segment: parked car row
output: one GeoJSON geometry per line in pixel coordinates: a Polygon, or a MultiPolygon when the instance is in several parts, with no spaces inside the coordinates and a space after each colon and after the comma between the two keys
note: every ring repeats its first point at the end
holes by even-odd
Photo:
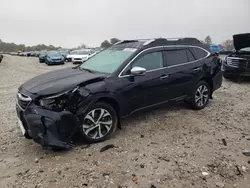
{"type": "Polygon", "coordinates": [[[45,63],[48,65],[64,64],[64,62],[73,62],[73,64],[80,64],[84,62],[97,53],[103,49],[101,48],[84,48],[86,49],[72,50],[68,50],[62,49],[50,51],[43,50],[41,51],[24,52],[20,51],[16,52],[11,52],[7,54],[17,56],[34,57],[38,57],[40,63],[45,63]]]}
{"type": "Polygon", "coordinates": [[[24,52],[20,51],[18,52],[16,52],[18,53],[13,55],[17,55],[20,56],[33,57],[38,57],[40,53],[39,51],[38,51],[24,52]]]}
{"type": "Polygon", "coordinates": [[[94,55],[100,51],[98,50],[86,49],[82,49],[80,50],[74,50],[70,52],[68,51],[63,50],[53,51],[41,51],[39,57],[39,62],[42,63],[46,63],[47,65],[51,65],[62,64],[65,62],[73,62],[73,64],[80,64],[84,62],[94,55]]]}

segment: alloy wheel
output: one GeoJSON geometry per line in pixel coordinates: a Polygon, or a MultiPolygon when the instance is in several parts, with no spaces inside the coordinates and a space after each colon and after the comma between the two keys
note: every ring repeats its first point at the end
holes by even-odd
{"type": "Polygon", "coordinates": [[[103,137],[109,133],[112,127],[113,122],[112,120],[112,116],[106,109],[100,108],[96,108],[98,109],[94,109],[87,113],[87,114],[84,119],[84,122],[82,126],[83,131],[85,135],[93,139],[99,139],[103,137]]]}
{"type": "Polygon", "coordinates": [[[202,107],[203,106],[207,103],[209,96],[209,90],[207,86],[205,85],[200,85],[197,89],[195,93],[195,103],[196,103],[198,107],[202,107]]]}

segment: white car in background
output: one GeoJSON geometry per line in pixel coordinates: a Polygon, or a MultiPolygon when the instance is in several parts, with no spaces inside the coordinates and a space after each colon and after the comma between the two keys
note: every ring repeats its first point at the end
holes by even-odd
{"type": "Polygon", "coordinates": [[[79,50],[73,50],[75,51],[71,51],[66,57],[66,61],[71,62],[73,57],[75,56],[73,55],[76,55],[78,51],[79,50]]]}
{"type": "Polygon", "coordinates": [[[86,59],[87,61],[90,55],[91,55],[91,51],[89,50],[80,50],[76,52],[77,53],[72,56],[72,60],[73,64],[80,64],[86,61],[86,59]]]}

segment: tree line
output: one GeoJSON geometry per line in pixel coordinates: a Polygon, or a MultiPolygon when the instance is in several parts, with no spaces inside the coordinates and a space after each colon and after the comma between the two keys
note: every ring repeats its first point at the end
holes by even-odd
{"type": "Polygon", "coordinates": [[[40,45],[31,46],[27,46],[23,44],[8,43],[4,42],[0,39],[0,51],[6,52],[10,52],[25,51],[25,52],[32,51],[50,50],[55,50],[60,48],[61,47],[56,47],[52,45],[38,44],[40,45]]]}
{"type": "MultiPolygon", "coordinates": [[[[220,49],[222,49],[230,51],[234,50],[234,46],[233,41],[234,40],[228,39],[223,42],[219,44],[218,45],[220,49]]],[[[210,35],[208,35],[203,42],[206,44],[210,45],[213,44],[212,39],[210,35]]]]}
{"type": "MultiPolygon", "coordinates": [[[[56,47],[52,45],[38,44],[40,45],[32,46],[27,46],[23,44],[8,43],[4,42],[0,39],[0,51],[8,52],[27,51],[32,51],[51,50],[56,50],[60,48],[61,47],[56,47]]],[[[226,40],[220,44],[219,45],[220,49],[229,50],[231,50],[230,51],[234,49],[233,40],[229,39],[227,40],[226,40]]],[[[101,43],[100,47],[105,48],[107,48],[120,41],[118,38],[112,38],[109,40],[105,40],[101,43]]],[[[202,42],[209,45],[213,44],[211,36],[208,35],[202,42]]],[[[76,48],[78,49],[83,48],[87,46],[84,44],[81,45],[76,48]]]]}

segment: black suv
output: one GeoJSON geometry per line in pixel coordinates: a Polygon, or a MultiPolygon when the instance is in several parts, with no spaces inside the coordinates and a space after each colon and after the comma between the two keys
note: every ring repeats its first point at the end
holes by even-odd
{"type": "Polygon", "coordinates": [[[250,76],[250,33],[245,33],[247,34],[238,34],[233,36],[235,50],[236,51],[230,54],[226,57],[222,67],[223,75],[224,77],[229,79],[241,76],[250,76]]]}
{"type": "Polygon", "coordinates": [[[187,38],[172,40],[160,38],[161,39],[143,40],[130,40],[122,41],[105,50],[100,52],[79,66],[72,68],[67,68],[47,73],[36,77],[23,84],[19,89],[17,95],[18,100],[16,108],[20,127],[26,138],[33,138],[34,141],[42,145],[47,146],[63,148],[70,148],[70,144],[73,137],[77,132],[87,142],[91,143],[103,141],[110,137],[115,131],[119,123],[120,118],[127,116],[137,111],[165,103],[170,102],[185,101],[191,105],[194,109],[200,109],[204,108],[212,97],[213,92],[221,86],[222,82],[221,63],[217,55],[211,53],[208,46],[204,45],[198,40],[194,38],[187,38]]]}

